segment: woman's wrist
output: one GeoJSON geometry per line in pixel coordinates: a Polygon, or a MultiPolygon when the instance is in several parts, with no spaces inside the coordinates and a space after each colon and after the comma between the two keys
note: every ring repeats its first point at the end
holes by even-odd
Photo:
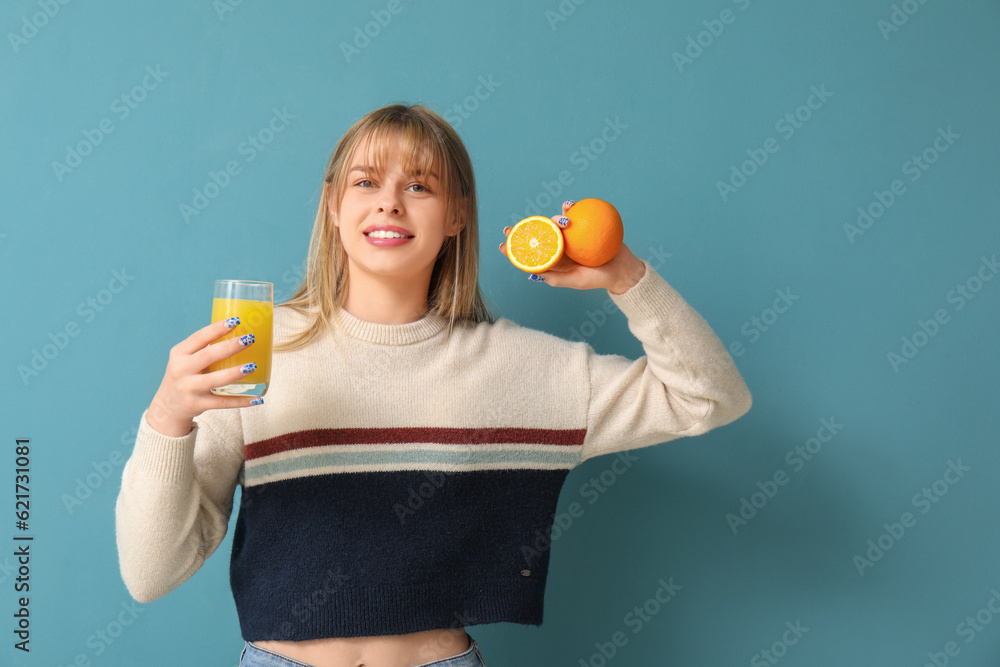
{"type": "Polygon", "coordinates": [[[630,259],[625,262],[621,275],[614,285],[608,288],[611,293],[618,295],[622,294],[630,289],[644,276],[646,268],[643,262],[630,253],[630,259]]]}
{"type": "Polygon", "coordinates": [[[186,422],[178,419],[166,410],[159,396],[155,396],[146,413],[146,420],[148,425],[154,430],[163,435],[174,437],[182,437],[188,435],[191,431],[193,427],[193,421],[189,419],[186,422]]]}

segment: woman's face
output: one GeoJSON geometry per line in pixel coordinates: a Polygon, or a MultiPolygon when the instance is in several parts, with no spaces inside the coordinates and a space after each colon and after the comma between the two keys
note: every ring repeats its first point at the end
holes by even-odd
{"type": "Polygon", "coordinates": [[[375,174],[375,165],[365,141],[361,142],[348,167],[344,192],[339,212],[335,210],[335,192],[331,192],[330,208],[343,245],[350,260],[350,274],[359,271],[381,276],[425,280],[429,285],[432,270],[446,237],[455,235],[459,230],[454,221],[445,221],[446,198],[441,189],[440,174],[433,168],[427,173],[404,173],[399,139],[390,139],[387,144],[387,153],[382,174],[375,174]],[[408,238],[403,240],[373,238],[365,233],[379,225],[396,227],[408,238]]]}

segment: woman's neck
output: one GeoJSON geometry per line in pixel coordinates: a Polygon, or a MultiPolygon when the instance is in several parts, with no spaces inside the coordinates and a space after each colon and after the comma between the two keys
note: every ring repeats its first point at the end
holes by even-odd
{"type": "Polygon", "coordinates": [[[383,284],[375,288],[367,284],[368,289],[359,289],[356,283],[351,283],[344,305],[345,310],[356,317],[367,322],[382,324],[404,324],[419,320],[426,315],[428,307],[426,286],[422,289],[399,291],[383,284]]]}

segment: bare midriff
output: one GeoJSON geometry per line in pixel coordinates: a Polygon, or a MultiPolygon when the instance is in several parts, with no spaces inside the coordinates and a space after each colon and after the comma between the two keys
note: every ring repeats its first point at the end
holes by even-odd
{"type": "Polygon", "coordinates": [[[301,641],[252,641],[254,645],[315,667],[414,667],[425,663],[452,657],[468,649],[471,644],[470,638],[463,628],[422,631],[408,634],[365,637],[330,638],[301,641]]]}

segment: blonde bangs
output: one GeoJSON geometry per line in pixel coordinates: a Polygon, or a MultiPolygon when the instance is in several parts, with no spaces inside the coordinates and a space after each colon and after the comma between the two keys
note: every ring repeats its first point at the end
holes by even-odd
{"type": "MultiPolygon", "coordinates": [[[[414,123],[408,123],[404,125],[393,124],[382,118],[382,122],[373,125],[364,135],[359,134],[352,156],[359,150],[364,152],[365,158],[361,163],[373,169],[375,177],[382,178],[391,147],[398,145],[402,156],[404,172],[415,176],[425,176],[433,172],[438,174],[440,193],[444,195],[448,203],[448,213],[452,210],[456,193],[452,189],[452,175],[449,169],[444,168],[445,158],[440,141],[435,141],[424,126],[414,123]]],[[[346,154],[343,163],[343,176],[337,179],[340,183],[337,192],[336,205],[338,209],[349,180],[347,172],[354,157],[347,159],[346,154]]]]}

